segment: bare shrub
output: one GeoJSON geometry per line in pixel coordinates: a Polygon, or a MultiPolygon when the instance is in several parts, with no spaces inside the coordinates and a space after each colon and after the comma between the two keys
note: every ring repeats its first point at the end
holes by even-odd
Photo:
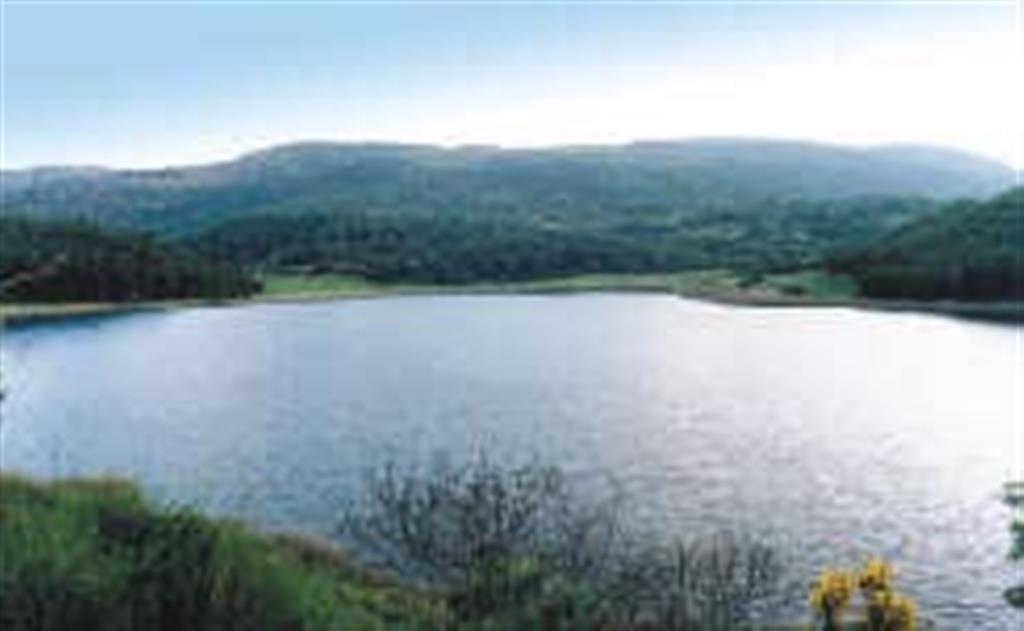
{"type": "Polygon", "coordinates": [[[574,583],[590,573],[599,574],[615,537],[617,521],[611,506],[590,506],[580,503],[570,493],[563,474],[556,468],[534,465],[504,469],[481,457],[461,467],[438,465],[423,474],[389,465],[369,478],[364,502],[346,516],[341,529],[372,562],[380,563],[403,575],[442,585],[451,592],[454,609],[463,619],[485,616],[537,598],[561,582],[574,583]]]}
{"type": "Polygon", "coordinates": [[[753,539],[729,533],[723,533],[706,537],[677,542],[670,555],[667,571],[671,573],[664,590],[668,597],[662,608],[662,623],[666,629],[731,629],[750,621],[755,608],[774,595],[782,574],[782,566],[773,549],[753,539]]]}
{"type": "Polygon", "coordinates": [[[620,525],[618,500],[600,503],[582,501],[570,491],[564,475],[556,468],[537,465],[503,469],[480,457],[460,467],[440,465],[421,473],[387,466],[369,478],[364,499],[346,517],[341,531],[368,560],[384,565],[408,579],[418,579],[443,588],[460,623],[488,621],[503,628],[721,630],[734,629],[752,620],[757,609],[775,595],[783,567],[771,548],[752,539],[731,534],[679,540],[671,546],[659,546],[637,536],[627,536],[620,525]]]}

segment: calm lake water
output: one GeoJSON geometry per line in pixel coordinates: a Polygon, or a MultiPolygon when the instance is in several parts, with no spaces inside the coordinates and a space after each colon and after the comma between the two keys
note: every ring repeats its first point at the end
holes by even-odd
{"type": "MultiPolygon", "coordinates": [[[[630,518],[662,533],[698,533],[730,528],[765,535],[784,550],[799,581],[808,583],[821,565],[855,564],[871,553],[891,557],[898,566],[898,578],[942,629],[1010,629],[1022,620],[1000,597],[1021,571],[1007,560],[1009,512],[999,501],[1002,482],[1022,474],[1022,328],[935,316],[825,309],[730,308],[656,295],[597,294],[569,296],[412,297],[313,304],[214,308],[72,320],[10,329],[2,341],[3,375],[9,394],[3,405],[0,450],[3,468],[42,476],[108,472],[138,478],[155,496],[270,525],[330,533],[342,504],[358,488],[367,469],[388,460],[428,464],[441,453],[458,460],[482,449],[498,458],[559,463],[582,480],[612,477],[630,494],[630,518]]],[[[803,586],[792,598],[794,612],[804,612],[803,586]]]]}

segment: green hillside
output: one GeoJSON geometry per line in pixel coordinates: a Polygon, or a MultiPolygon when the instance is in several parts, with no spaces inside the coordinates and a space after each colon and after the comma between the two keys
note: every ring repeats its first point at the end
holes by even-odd
{"type": "Polygon", "coordinates": [[[272,630],[293,629],[339,630],[439,629],[444,605],[406,588],[400,589],[351,565],[336,548],[299,536],[259,536],[239,524],[207,518],[191,512],[163,508],[147,502],[138,488],[127,481],[75,479],[44,483],[5,474],[0,479],[0,627],[8,631],[123,631],[143,629],[158,631],[272,630]]]}
{"type": "Polygon", "coordinates": [[[863,199],[765,201],[757,212],[684,212],[589,220],[577,218],[454,216],[358,212],[296,215],[258,215],[225,222],[187,241],[206,255],[262,269],[301,268],[307,270],[362,275],[373,280],[442,283],[524,280],[577,274],[663,272],[697,269],[788,270],[817,264],[825,251],[853,239],[867,239],[933,208],[930,202],[913,199],[867,198],[863,199]]]}
{"type": "MultiPolygon", "coordinates": [[[[140,171],[61,167],[4,172],[1,286],[7,300],[116,300],[243,295],[254,289],[240,269],[262,274],[292,271],[357,275],[375,281],[443,284],[518,281],[587,274],[661,273],[720,268],[753,275],[820,267],[829,253],[872,240],[897,227],[933,212],[944,196],[988,194],[1012,179],[1012,172],[1002,165],[952,151],[923,147],[857,149],[798,142],[720,139],[535,150],[510,150],[486,147],[446,149],[411,145],[309,143],[276,147],[212,165],[140,171]],[[134,233],[105,234],[81,221],[104,228],[134,233]]],[[[904,294],[885,287],[893,271],[858,273],[871,295],[904,294]]],[[[977,287],[974,264],[965,270],[969,292],[1006,293],[977,287]]],[[[915,289],[912,296],[951,295],[949,291],[915,289]]],[[[865,268],[852,260],[835,262],[835,269],[865,268]]]]}
{"type": "Polygon", "coordinates": [[[482,147],[448,149],[415,145],[308,143],[277,147],[211,165],[136,171],[62,167],[3,172],[5,211],[47,218],[85,217],[99,222],[176,234],[193,234],[225,220],[271,214],[365,213],[523,220],[579,226],[614,225],[641,230],[711,213],[760,214],[766,200],[831,200],[870,196],[922,196],[941,198],[992,194],[1011,184],[1014,173],[1004,165],[950,150],[915,147],[859,149],[809,143],[759,140],[711,139],[607,146],[517,150],[482,147]]]}
{"type": "Polygon", "coordinates": [[[858,280],[862,293],[870,297],[890,298],[985,300],[1024,300],[1024,188],[1017,188],[984,202],[962,201],[953,203],[934,214],[923,217],[898,228],[865,246],[842,252],[834,256],[829,265],[835,271],[850,274],[858,280]]]}

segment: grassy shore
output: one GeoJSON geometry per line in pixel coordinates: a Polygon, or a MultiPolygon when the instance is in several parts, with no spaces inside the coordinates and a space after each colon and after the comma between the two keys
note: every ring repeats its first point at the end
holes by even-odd
{"type": "MultiPolygon", "coordinates": [[[[541,602],[525,601],[516,606],[524,608],[477,620],[457,619],[442,589],[409,584],[365,568],[351,559],[345,550],[326,540],[299,534],[258,532],[237,521],[210,518],[192,510],[155,505],[131,482],[113,478],[72,478],[45,482],[0,472],[0,628],[9,631],[114,631],[194,629],[200,631],[307,629],[320,631],[435,630],[497,631],[541,628],[515,620],[547,620],[550,612],[541,602]]],[[[804,622],[780,622],[736,627],[753,631],[794,631],[812,628],[804,622]]],[[[641,623],[601,627],[609,629],[658,629],[662,626],[641,623]]],[[[864,628],[852,622],[839,628],[852,630],[864,628]]],[[[556,622],[543,628],[571,628],[556,622]]],[[[555,592],[545,597],[556,603],[560,596],[555,592]]]]}
{"type": "Polygon", "coordinates": [[[393,584],[350,563],[340,549],[305,537],[257,534],[238,523],[207,518],[193,512],[154,507],[132,483],[110,479],[74,479],[45,483],[2,474],[0,488],[0,628],[11,631],[31,630],[228,629],[443,629],[443,604],[440,599],[393,584]]]}
{"type": "Polygon", "coordinates": [[[125,312],[161,310],[189,307],[259,303],[321,301],[406,295],[517,294],[612,292],[664,293],[740,306],[785,307],[850,307],[871,309],[938,313],[983,319],[1016,322],[1024,321],[1024,302],[973,303],[954,301],[874,300],[858,297],[855,283],[849,278],[812,270],[746,279],[728,270],[701,270],[676,273],[587,275],[530,281],[457,285],[436,285],[374,282],[358,276],[329,274],[320,275],[274,274],[262,276],[263,290],[252,297],[235,300],[185,300],[121,303],[32,303],[0,304],[0,321],[10,323],[125,312]]]}

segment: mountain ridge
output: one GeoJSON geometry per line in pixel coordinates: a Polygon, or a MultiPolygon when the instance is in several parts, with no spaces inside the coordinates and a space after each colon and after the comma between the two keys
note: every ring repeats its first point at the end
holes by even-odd
{"type": "Polygon", "coordinates": [[[969,159],[1011,172],[1016,171],[1009,164],[985,155],[949,145],[918,142],[896,142],[865,145],[849,145],[837,142],[769,137],[739,136],[698,136],[681,138],[639,139],[615,143],[572,143],[534,146],[513,146],[483,143],[470,143],[452,145],[391,140],[343,140],[305,139],[275,143],[261,147],[237,152],[229,157],[202,161],[169,163],[159,166],[137,168],[91,163],[44,163],[28,166],[0,169],[0,173],[7,175],[64,171],[70,174],[97,174],[117,172],[137,173],[158,172],[214,167],[282,151],[301,149],[315,150],[320,149],[368,148],[410,150],[424,149],[454,153],[539,153],[543,152],[588,153],[606,152],[610,150],[738,145],[836,149],[865,154],[878,154],[892,151],[926,153],[969,159]]]}
{"type": "Polygon", "coordinates": [[[510,219],[578,226],[640,224],[647,226],[705,214],[766,212],[783,207],[777,200],[833,200],[877,196],[946,199],[989,196],[1012,185],[1016,174],[1006,165],[950,149],[920,146],[867,148],[767,139],[704,138],[679,141],[643,141],[619,145],[508,149],[476,146],[449,148],[411,143],[344,143],[309,141],[267,147],[230,160],[201,165],[157,169],[125,170],[84,167],[51,167],[3,172],[3,212],[43,219],[85,218],[103,224],[164,234],[193,234],[222,223],[247,216],[369,213],[443,218],[510,219]]]}

